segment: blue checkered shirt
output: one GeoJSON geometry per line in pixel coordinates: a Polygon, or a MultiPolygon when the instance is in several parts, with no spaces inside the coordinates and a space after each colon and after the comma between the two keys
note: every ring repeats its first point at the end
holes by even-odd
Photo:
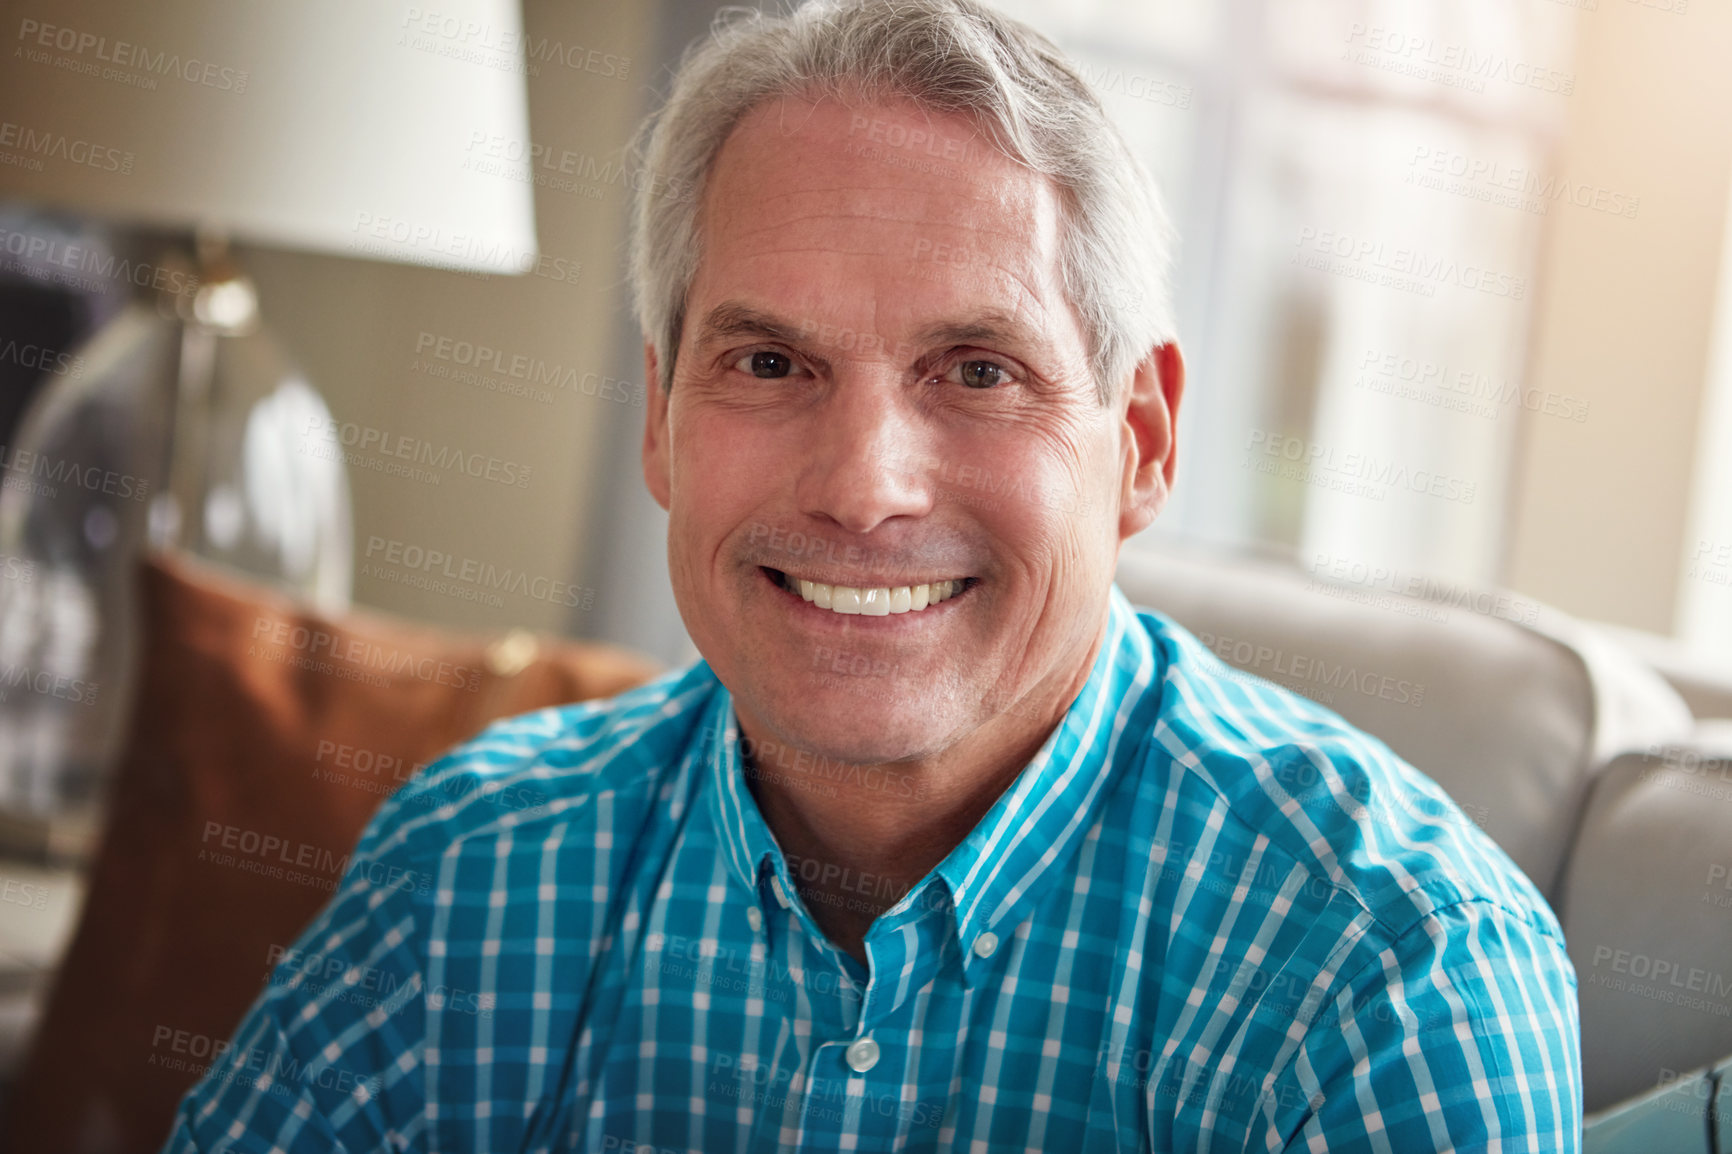
{"type": "MultiPolygon", "coordinates": [[[[1043,747],[967,838],[870,927],[865,968],[822,934],[747,784],[730,696],[703,662],[610,700],[549,708],[497,722],[432,765],[385,804],[364,833],[340,890],[282,960],[226,1050],[183,1101],[166,1151],[617,1151],[627,1154],[780,1150],[1269,1151],[1577,1150],[1582,1098],[1576,980],[1557,921],[1528,879],[1431,781],[1323,707],[1226,667],[1169,618],[1133,609],[1114,586],[1103,645],[1085,687],[1043,747]]],[[[786,769],[816,787],[859,769],[821,762],[786,769]]]]}

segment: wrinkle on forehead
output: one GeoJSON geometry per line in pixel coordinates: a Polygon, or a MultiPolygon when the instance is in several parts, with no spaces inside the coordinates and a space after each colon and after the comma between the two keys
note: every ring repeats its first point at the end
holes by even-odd
{"type": "MultiPolygon", "coordinates": [[[[899,150],[863,140],[853,152],[849,125],[857,110],[830,100],[821,104],[785,98],[757,107],[743,117],[716,158],[711,187],[751,181],[754,165],[773,175],[777,188],[758,194],[767,205],[798,198],[808,201],[806,211],[792,217],[861,217],[982,228],[985,220],[1004,212],[1028,224],[1024,238],[1040,253],[1055,253],[1060,226],[1060,196],[1056,185],[986,143],[967,162],[942,163],[927,171],[884,163],[883,156],[899,150]],[[797,113],[797,122],[789,127],[789,113],[797,113]],[[776,131],[764,132],[774,117],[776,131]],[[814,163],[796,163],[808,156],[814,163]]],[[[966,116],[933,112],[905,100],[870,106],[872,112],[900,119],[917,112],[931,125],[936,117],[964,126],[957,131],[979,136],[966,116]]],[[[720,208],[712,197],[707,209],[720,208]]]]}
{"type": "Polygon", "coordinates": [[[934,311],[953,314],[986,305],[1017,314],[1031,327],[1081,328],[1066,302],[1061,270],[1062,193],[1056,184],[990,146],[978,148],[966,163],[946,163],[924,171],[884,162],[903,153],[852,131],[861,112],[888,123],[924,120],[935,132],[956,137],[980,136],[966,117],[934,113],[908,102],[855,107],[784,98],[761,106],[744,116],[718,155],[703,209],[705,238],[698,277],[724,298],[761,284],[793,292],[780,306],[834,319],[842,326],[877,331],[881,321],[912,328],[932,319],[934,311]],[[841,292],[866,285],[870,292],[841,292]]]}

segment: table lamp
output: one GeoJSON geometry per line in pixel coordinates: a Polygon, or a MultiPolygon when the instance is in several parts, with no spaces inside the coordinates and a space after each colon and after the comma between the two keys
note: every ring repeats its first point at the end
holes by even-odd
{"type": "Polygon", "coordinates": [[[283,4],[182,0],[140,6],[115,0],[7,3],[0,60],[0,201],[98,219],[120,230],[113,249],[67,243],[55,230],[0,229],[0,268],[71,286],[124,286],[129,303],[76,354],[80,372],[57,377],[34,397],[0,463],[0,783],[0,842],[34,841],[47,856],[79,852],[100,808],[101,783],[120,746],[139,622],[133,620],[133,569],[144,548],[176,548],[298,594],[330,612],[347,606],[352,576],[351,504],[345,467],[324,400],[269,334],[255,289],[229,248],[230,240],[480,273],[528,272],[537,259],[531,187],[466,167],[477,140],[528,140],[524,39],[516,0],[441,0],[437,8],[314,0],[283,4]]]}

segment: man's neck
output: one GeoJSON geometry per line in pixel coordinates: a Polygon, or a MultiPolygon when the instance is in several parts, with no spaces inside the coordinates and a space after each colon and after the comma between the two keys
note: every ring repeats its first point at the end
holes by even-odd
{"type": "Polygon", "coordinates": [[[878,915],[894,905],[961,842],[1011,784],[1045,737],[1034,739],[1025,754],[963,777],[934,782],[931,774],[894,765],[865,767],[845,781],[799,780],[778,765],[755,765],[747,774],[760,809],[786,858],[790,873],[815,920],[833,942],[864,963],[864,935],[878,915]],[[822,781],[824,792],[811,788],[822,781]]]}
{"type": "Polygon", "coordinates": [[[1059,724],[1082,687],[1098,653],[1098,640],[1077,680],[1040,708],[1021,702],[973,735],[933,758],[849,767],[847,775],[825,774],[821,770],[835,764],[815,754],[793,752],[736,704],[745,749],[757,752],[744,760],[747,778],[762,815],[787,859],[789,870],[811,914],[830,939],[864,964],[864,936],[877,916],[892,906],[963,841],[1017,778],[1059,724]]]}

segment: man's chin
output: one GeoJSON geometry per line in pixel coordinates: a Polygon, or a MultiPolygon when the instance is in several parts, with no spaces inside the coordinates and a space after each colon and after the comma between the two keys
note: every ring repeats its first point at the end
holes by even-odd
{"type": "Polygon", "coordinates": [[[760,714],[773,732],[766,739],[780,741],[804,759],[821,765],[826,762],[866,765],[885,765],[935,755],[954,742],[956,724],[935,714],[930,696],[922,697],[909,685],[893,700],[875,699],[862,686],[840,686],[828,691],[817,688],[791,707],[765,710],[760,714]]]}

